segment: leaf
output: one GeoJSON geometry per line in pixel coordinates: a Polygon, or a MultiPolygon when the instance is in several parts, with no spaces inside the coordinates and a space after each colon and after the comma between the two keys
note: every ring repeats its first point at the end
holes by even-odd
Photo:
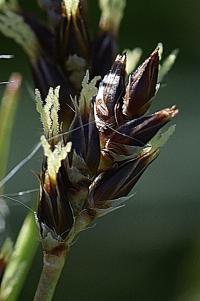
{"type": "Polygon", "coordinates": [[[164,60],[160,67],[159,73],[158,76],[158,82],[162,82],[164,78],[171,69],[173,66],[175,62],[176,58],[178,54],[178,49],[174,49],[176,50],[173,50],[169,56],[164,60]]]}
{"type": "Polygon", "coordinates": [[[141,48],[135,48],[132,50],[129,49],[125,50],[125,51],[127,55],[126,71],[128,75],[135,69],[141,57],[142,53],[142,52],[141,48]]]}
{"type": "Polygon", "coordinates": [[[17,104],[19,93],[19,89],[21,85],[21,76],[18,74],[13,74],[10,78],[9,84],[7,85],[3,98],[1,102],[0,111],[0,180],[4,177],[6,170],[10,144],[11,140],[11,133],[13,125],[15,113],[16,112],[17,104]]]}
{"type": "Polygon", "coordinates": [[[155,150],[163,146],[173,134],[175,131],[175,129],[176,125],[173,125],[169,127],[165,132],[161,132],[161,131],[157,133],[155,137],[150,141],[150,143],[153,149],[155,149],[155,150]]]}

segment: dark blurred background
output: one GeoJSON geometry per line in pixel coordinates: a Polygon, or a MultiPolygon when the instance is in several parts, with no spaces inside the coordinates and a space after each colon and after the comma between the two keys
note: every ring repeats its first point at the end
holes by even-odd
{"type": "MultiPolygon", "coordinates": [[[[200,108],[200,2],[186,0],[162,1],[158,0],[146,1],[142,0],[136,1],[128,0],[123,21],[122,21],[119,41],[120,49],[139,47],[143,48],[143,58],[149,55],[159,41],[164,43],[164,56],[176,47],[180,49],[177,61],[172,70],[165,79],[165,84],[160,90],[152,107],[152,111],[176,104],[181,112],[174,121],[177,125],[175,134],[163,148],[159,158],[151,165],[134,189],[135,195],[123,208],[99,220],[95,227],[80,235],[73,247],[60,282],[57,288],[55,301],[168,301],[200,301],[200,235],[199,162],[200,134],[199,116],[200,108]]],[[[8,79],[11,72],[16,71],[22,73],[24,79],[22,95],[15,124],[9,163],[9,169],[25,157],[39,140],[41,132],[41,127],[33,98],[30,92],[32,85],[28,61],[21,48],[12,41],[0,36],[0,54],[14,54],[13,60],[0,60],[0,82],[8,79]]],[[[26,190],[39,187],[33,172],[39,172],[42,154],[38,153],[8,184],[6,188],[7,193],[26,190]]],[[[36,287],[41,267],[41,250],[39,250],[19,301],[31,300],[36,287]]],[[[10,214],[7,220],[7,232],[14,240],[27,212],[25,208],[9,202],[10,214]]],[[[95,31],[98,23],[99,13],[97,1],[90,0],[91,31],[95,31]]],[[[38,15],[35,1],[21,1],[22,6],[38,15]]],[[[19,199],[30,206],[34,203],[37,195],[31,194],[19,199]]]]}

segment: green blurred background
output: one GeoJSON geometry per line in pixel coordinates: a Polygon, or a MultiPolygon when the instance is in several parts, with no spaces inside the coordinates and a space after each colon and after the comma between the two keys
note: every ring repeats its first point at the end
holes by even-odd
{"type": "MultiPolygon", "coordinates": [[[[128,0],[120,32],[120,49],[139,47],[143,48],[143,59],[154,49],[158,42],[163,41],[166,56],[173,48],[179,48],[180,52],[176,63],[173,69],[165,79],[165,85],[160,90],[152,107],[152,111],[176,104],[181,111],[175,121],[177,125],[175,134],[163,149],[160,156],[146,172],[134,189],[135,195],[123,208],[99,220],[96,226],[80,235],[74,245],[60,282],[57,288],[55,301],[147,301],[200,301],[200,230],[199,165],[200,127],[199,123],[200,101],[200,2],[183,0],[165,1],[154,0],[150,1],[134,1],[128,0]]],[[[32,85],[28,61],[25,55],[14,42],[0,36],[0,54],[14,54],[13,60],[0,60],[0,81],[7,80],[11,72],[16,71],[22,73],[24,79],[23,88],[15,124],[9,163],[9,169],[26,156],[38,142],[41,132],[41,126],[36,112],[33,98],[30,92],[32,85]]],[[[30,189],[39,187],[34,173],[40,170],[42,154],[38,153],[6,186],[7,193],[30,189]]],[[[14,240],[27,212],[23,206],[19,206],[14,202],[9,201],[10,213],[7,219],[7,232],[14,240]]],[[[19,301],[31,300],[37,284],[42,261],[41,250],[39,250],[19,301]]],[[[91,31],[96,29],[99,15],[97,1],[90,0],[91,31]]],[[[21,1],[22,6],[34,13],[38,14],[35,1],[21,1]]],[[[20,200],[30,206],[35,202],[36,195],[32,194],[20,198],[20,200]]]]}

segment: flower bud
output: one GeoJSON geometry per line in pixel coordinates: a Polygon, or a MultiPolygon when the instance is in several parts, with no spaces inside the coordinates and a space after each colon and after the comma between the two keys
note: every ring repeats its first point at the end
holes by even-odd
{"type": "MultiPolygon", "coordinates": [[[[63,240],[66,238],[73,226],[74,220],[73,213],[68,197],[68,192],[67,183],[69,182],[67,176],[66,171],[63,164],[57,172],[55,178],[52,178],[50,174],[45,170],[40,178],[41,184],[40,200],[38,206],[37,217],[40,227],[41,235],[44,239],[49,231],[55,239],[59,238],[63,240]]],[[[45,161],[43,165],[47,164],[45,161]]]]}
{"type": "Polygon", "coordinates": [[[77,154],[83,158],[87,166],[92,174],[95,174],[98,168],[100,157],[100,153],[99,136],[97,128],[95,123],[94,116],[94,106],[92,101],[98,90],[96,87],[96,84],[100,77],[96,77],[91,81],[89,81],[89,74],[87,71],[82,84],[82,89],[80,95],[79,102],[76,106],[76,112],[69,131],[69,140],[72,142],[73,148],[77,154]]]}
{"type": "Polygon", "coordinates": [[[144,114],[148,109],[155,94],[157,90],[157,84],[159,64],[159,53],[157,48],[144,63],[138,67],[136,71],[132,73],[129,77],[129,81],[127,86],[123,104],[123,114],[131,118],[137,118],[144,114]]]}
{"type": "Polygon", "coordinates": [[[178,112],[175,106],[171,106],[173,107],[162,110],[151,115],[132,120],[127,122],[118,128],[110,137],[107,141],[105,147],[106,150],[113,149],[113,144],[136,146],[145,146],[167,122],[169,122],[178,112]]]}
{"type": "Polygon", "coordinates": [[[78,0],[63,0],[62,3],[62,15],[60,23],[57,29],[58,46],[67,59],[67,56],[75,54],[87,60],[89,57],[90,50],[89,43],[89,37],[86,24],[85,17],[85,12],[82,5],[82,1],[78,0]]]}
{"type": "MultiPolygon", "coordinates": [[[[117,119],[117,109],[123,95],[125,88],[125,80],[126,55],[118,55],[110,71],[104,78],[100,84],[99,88],[98,93],[95,100],[95,118],[97,127],[102,137],[103,141],[112,131],[111,127],[112,128],[116,128],[118,122],[117,119]]],[[[101,142],[102,146],[103,144],[102,140],[101,142]]]]}
{"type": "Polygon", "coordinates": [[[93,183],[90,188],[89,199],[89,203],[91,207],[100,208],[105,208],[109,206],[109,200],[114,200],[127,195],[131,190],[147,167],[158,155],[158,150],[154,151],[145,153],[147,154],[142,155],[136,159],[124,161],[124,162],[117,164],[110,170],[102,173],[97,177],[93,183]]]}

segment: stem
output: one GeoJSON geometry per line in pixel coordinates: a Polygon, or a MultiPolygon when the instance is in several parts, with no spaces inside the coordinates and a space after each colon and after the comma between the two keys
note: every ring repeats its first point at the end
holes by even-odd
{"type": "Polygon", "coordinates": [[[63,248],[57,252],[52,252],[50,253],[44,252],[43,263],[43,269],[41,275],[36,293],[34,299],[34,301],[48,301],[52,300],[56,286],[60,276],[65,263],[67,252],[67,247],[63,245],[63,248]]]}

